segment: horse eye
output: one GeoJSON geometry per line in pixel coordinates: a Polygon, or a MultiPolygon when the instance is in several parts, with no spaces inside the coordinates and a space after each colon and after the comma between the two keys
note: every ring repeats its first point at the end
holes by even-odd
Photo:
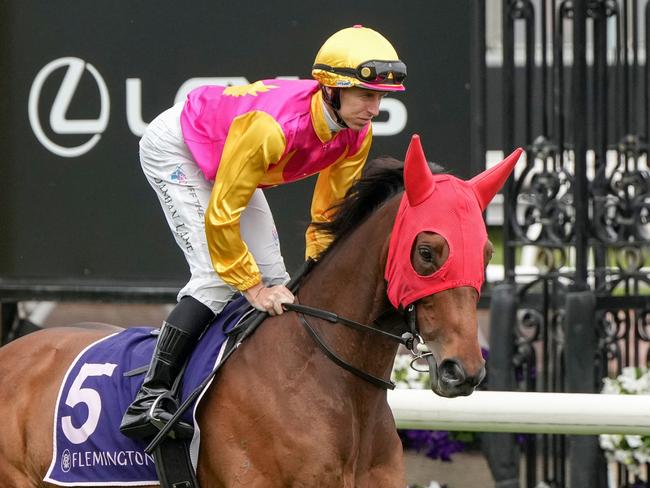
{"type": "Polygon", "coordinates": [[[427,262],[433,262],[433,253],[432,253],[430,248],[426,246],[421,246],[417,249],[422,259],[427,262]]]}

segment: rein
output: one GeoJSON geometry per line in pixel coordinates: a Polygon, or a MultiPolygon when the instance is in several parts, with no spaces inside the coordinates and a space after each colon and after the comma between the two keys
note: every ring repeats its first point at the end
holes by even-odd
{"type": "MultiPolygon", "coordinates": [[[[401,335],[394,334],[340,316],[334,313],[313,307],[294,303],[286,303],[282,305],[286,310],[296,312],[302,324],[325,355],[338,366],[348,371],[378,387],[385,389],[394,389],[395,385],[392,381],[388,381],[366,372],[350,364],[338,356],[321,338],[305,317],[307,315],[335,324],[341,324],[356,330],[373,333],[403,345],[418,359],[432,353],[418,354],[416,350],[421,351],[424,343],[417,330],[416,317],[416,309],[414,304],[409,305],[405,311],[406,319],[409,330],[401,335]],[[414,346],[416,339],[418,344],[414,346]]],[[[379,325],[380,317],[374,320],[373,324],[379,325]]]]}

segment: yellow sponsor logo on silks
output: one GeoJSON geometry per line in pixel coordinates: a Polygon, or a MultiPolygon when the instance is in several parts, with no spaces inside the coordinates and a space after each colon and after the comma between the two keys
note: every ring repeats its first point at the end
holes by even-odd
{"type": "Polygon", "coordinates": [[[278,86],[272,85],[265,85],[262,81],[258,81],[251,84],[246,85],[230,86],[224,89],[223,94],[225,95],[237,97],[249,95],[255,96],[259,93],[263,93],[272,90],[270,89],[278,88],[278,86]]]}

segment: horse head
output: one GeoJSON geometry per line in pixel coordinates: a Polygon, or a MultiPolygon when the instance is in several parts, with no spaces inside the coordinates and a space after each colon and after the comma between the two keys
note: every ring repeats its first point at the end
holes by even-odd
{"type": "Polygon", "coordinates": [[[419,333],[431,354],[429,358],[432,388],[435,393],[447,397],[469,395],[485,376],[485,364],[478,342],[477,319],[477,304],[484,279],[485,268],[493,252],[482,215],[489,203],[510,175],[522,151],[518,149],[502,162],[470,180],[465,181],[448,174],[432,174],[427,162],[417,134],[411,141],[404,165],[404,182],[405,188],[391,235],[385,274],[388,297],[393,306],[406,308],[415,304],[416,321],[419,333]]]}

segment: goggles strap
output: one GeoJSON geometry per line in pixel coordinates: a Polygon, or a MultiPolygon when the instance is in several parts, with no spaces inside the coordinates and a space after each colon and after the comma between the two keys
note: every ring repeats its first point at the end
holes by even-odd
{"type": "Polygon", "coordinates": [[[353,78],[363,82],[371,83],[378,82],[388,82],[392,84],[401,84],[406,77],[405,65],[400,61],[393,62],[387,61],[369,61],[360,65],[356,68],[338,68],[319,63],[313,65],[313,69],[319,69],[353,78]],[[387,67],[395,64],[394,68],[404,67],[404,71],[387,67]],[[377,65],[384,68],[389,69],[379,70],[377,65]],[[398,77],[401,80],[397,81],[398,77]]]}

